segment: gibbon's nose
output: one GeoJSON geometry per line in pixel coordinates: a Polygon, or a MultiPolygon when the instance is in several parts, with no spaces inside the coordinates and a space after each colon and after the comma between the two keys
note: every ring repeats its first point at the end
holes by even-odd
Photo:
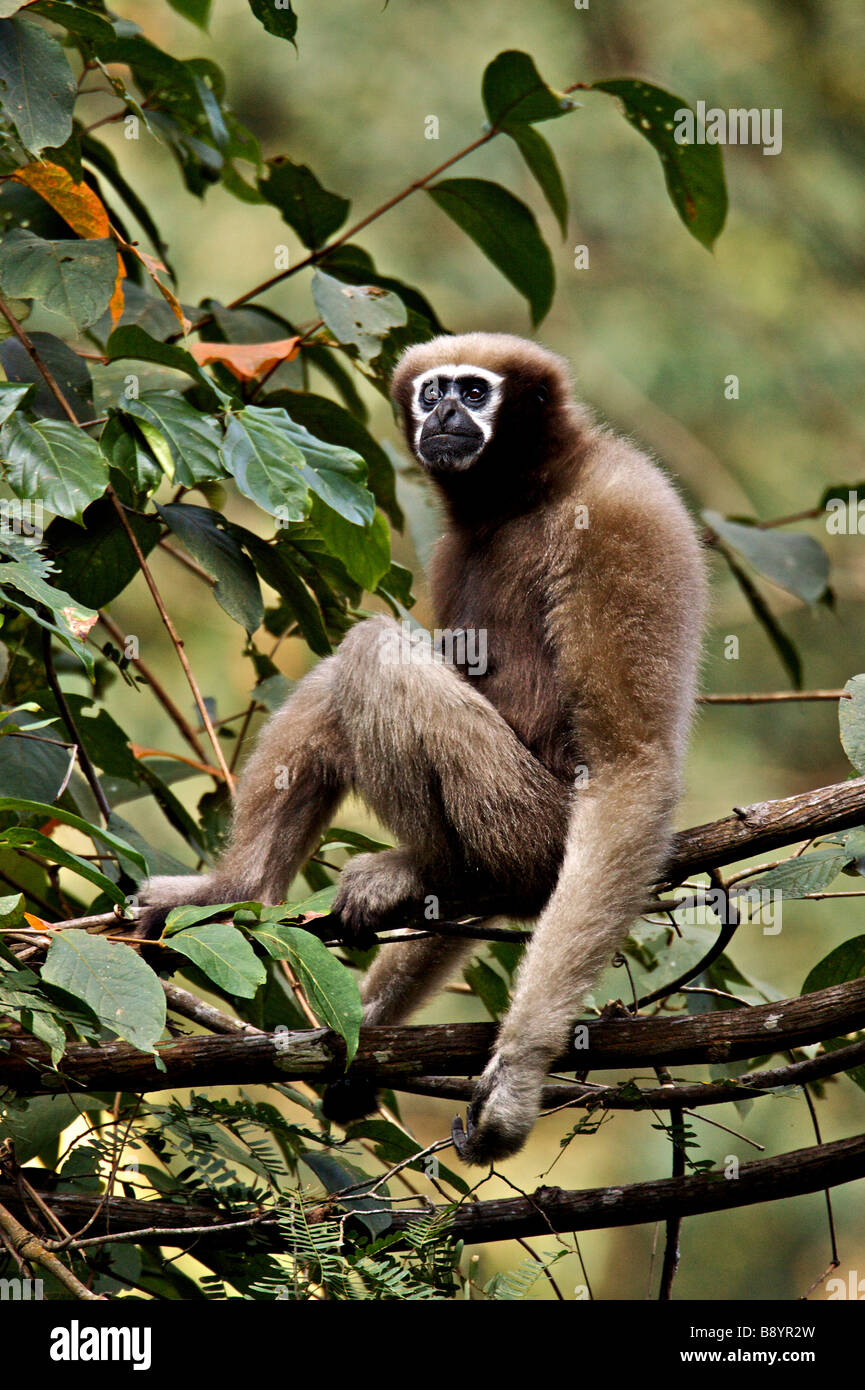
{"type": "Polygon", "coordinates": [[[454,399],[450,397],[446,397],[437,407],[435,413],[439,422],[443,427],[447,428],[457,423],[464,413],[454,399]]]}

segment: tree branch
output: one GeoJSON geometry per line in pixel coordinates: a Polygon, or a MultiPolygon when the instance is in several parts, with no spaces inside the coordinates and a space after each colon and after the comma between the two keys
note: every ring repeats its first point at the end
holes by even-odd
{"type": "MultiPolygon", "coordinates": [[[[23,1095],[48,1094],[63,1089],[150,1092],[189,1086],[246,1084],[304,1079],[321,1083],[345,1075],[345,1044],[340,1036],[326,1029],[269,1034],[187,1038],[158,1048],[165,1070],[158,1070],[153,1057],[119,1041],[95,1048],[72,1043],[60,1064],[62,1077],[49,1072],[49,1051],[37,1040],[15,1037],[0,1054],[0,1084],[7,1084],[23,1095]]],[[[682,1018],[604,1018],[586,1021],[590,1046],[572,1049],[555,1063],[555,1070],[619,1069],[639,1065],[675,1065],[729,1061],[841,1036],[865,1025],[865,977],[782,1002],[682,1018]]],[[[461,1076],[480,1074],[487,1061],[498,1028],[493,1024],[449,1025],[363,1028],[350,1074],[374,1079],[380,1086],[399,1086],[404,1079],[438,1073],[461,1076]]]]}

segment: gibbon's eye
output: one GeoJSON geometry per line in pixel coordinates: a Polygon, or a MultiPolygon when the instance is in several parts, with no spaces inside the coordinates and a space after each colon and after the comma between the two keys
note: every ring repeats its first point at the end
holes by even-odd
{"type": "Polygon", "coordinates": [[[486,384],[480,383],[472,383],[463,388],[462,393],[463,400],[472,405],[480,405],[486,400],[489,388],[486,384]]]}
{"type": "Polygon", "coordinates": [[[433,380],[424,384],[421,389],[420,398],[422,405],[430,408],[434,406],[440,398],[440,394],[437,385],[433,380]]]}

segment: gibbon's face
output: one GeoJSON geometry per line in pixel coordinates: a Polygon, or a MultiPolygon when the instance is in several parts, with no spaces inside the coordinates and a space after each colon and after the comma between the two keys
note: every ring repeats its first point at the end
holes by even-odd
{"type": "Polygon", "coordinates": [[[497,413],[501,402],[504,377],[492,370],[469,364],[444,364],[419,373],[411,382],[411,408],[414,452],[429,472],[441,474],[466,470],[476,462],[493,436],[497,413]]]}

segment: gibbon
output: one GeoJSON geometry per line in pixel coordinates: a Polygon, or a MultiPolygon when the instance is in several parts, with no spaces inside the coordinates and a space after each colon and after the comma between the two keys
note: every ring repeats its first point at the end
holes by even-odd
{"type": "MultiPolygon", "coordinates": [[[[392,391],[410,449],[440,494],[447,526],[435,553],[431,583],[437,624],[445,634],[482,634],[484,661],[449,660],[388,616],[370,617],[352,628],[333,655],[321,661],[264,727],[239,783],[231,837],[222,858],[206,877],[153,878],[143,891],[145,932],[158,931],[172,905],[245,900],[280,902],[346,793],[354,790],[397,837],[399,847],[353,858],[342,871],[334,907],[346,942],[369,943],[378,926],[420,917],[426,900],[497,903],[513,918],[538,918],[491,1060],[476,1084],[465,1127],[455,1120],[454,1140],[465,1162],[487,1164],[519,1151],[535,1122],[548,1069],[565,1050],[584,995],[613,956],[664,868],[695,692],[705,596],[704,566],[697,529],[666,475],[632,444],[599,425],[573,396],[566,362],[531,342],[499,333],[440,337],[407,350],[394,372],[392,391]]],[[[440,936],[382,946],[362,985],[366,1024],[393,1024],[405,1018],[453,970],[471,943],[440,936]]],[[[349,1075],[325,1096],[325,1112],[344,1121],[372,1109],[375,1093],[349,1075]]]]}

